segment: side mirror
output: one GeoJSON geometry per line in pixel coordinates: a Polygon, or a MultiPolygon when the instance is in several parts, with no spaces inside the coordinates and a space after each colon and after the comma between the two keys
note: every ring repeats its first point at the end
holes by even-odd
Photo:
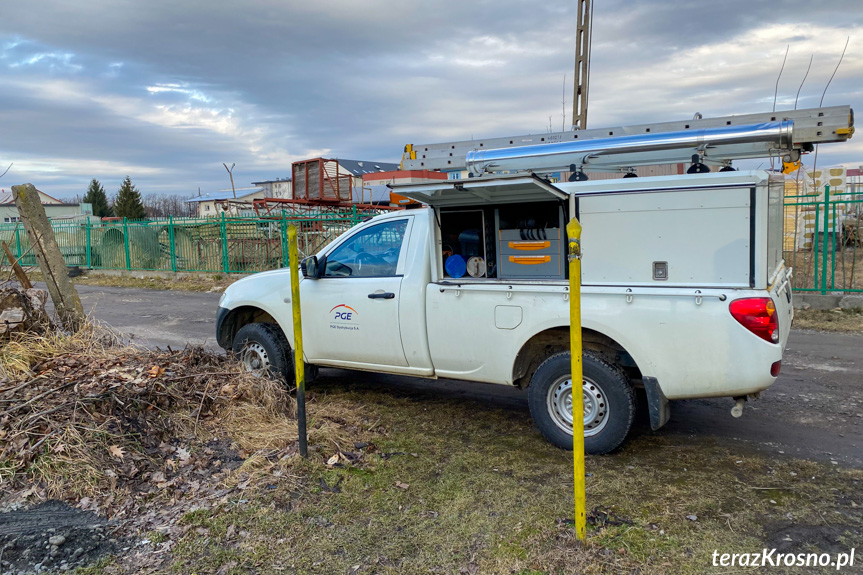
{"type": "Polygon", "coordinates": [[[319,261],[316,256],[311,256],[304,259],[301,263],[301,271],[304,278],[313,279],[318,279],[323,276],[326,268],[326,258],[325,256],[319,261]]]}
{"type": "Polygon", "coordinates": [[[304,278],[308,278],[317,279],[318,263],[316,256],[311,256],[302,260],[300,267],[304,278]]]}

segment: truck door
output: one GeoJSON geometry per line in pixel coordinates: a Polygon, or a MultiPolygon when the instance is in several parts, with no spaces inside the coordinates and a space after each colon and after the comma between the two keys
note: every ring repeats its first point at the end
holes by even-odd
{"type": "Polygon", "coordinates": [[[399,323],[399,303],[406,248],[412,221],[412,216],[384,221],[361,229],[346,238],[327,254],[325,276],[317,280],[303,280],[300,285],[303,319],[304,351],[309,363],[348,366],[361,364],[387,366],[408,366],[402,345],[399,323]]]}

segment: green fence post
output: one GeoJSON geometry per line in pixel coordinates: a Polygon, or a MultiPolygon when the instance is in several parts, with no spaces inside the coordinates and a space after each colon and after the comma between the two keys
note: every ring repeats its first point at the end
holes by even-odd
{"type": "Polygon", "coordinates": [[[221,223],[220,230],[222,242],[223,254],[223,270],[225,274],[229,273],[229,261],[227,240],[227,236],[225,216],[225,212],[223,210],[221,213],[221,223]]]}
{"type": "Polygon", "coordinates": [[[356,225],[357,223],[357,209],[355,204],[352,204],[351,225],[352,227],[356,225]]]}
{"type": "Polygon", "coordinates": [[[91,233],[91,224],[88,216],[85,224],[86,262],[86,266],[88,269],[92,268],[91,251],[92,246],[91,233]]]}
{"type": "MultiPolygon", "coordinates": [[[[830,232],[829,223],[829,194],[830,186],[825,184],[824,201],[824,223],[823,230],[824,238],[821,247],[823,251],[822,266],[822,270],[821,291],[822,295],[826,295],[827,287],[828,254],[829,236],[830,232]]],[[[835,228],[833,232],[835,234],[835,228]]]]}
{"type": "Polygon", "coordinates": [[[16,232],[17,257],[17,259],[20,261],[22,257],[22,249],[20,237],[20,230],[16,225],[15,233],[16,232]]]}
{"type": "Polygon", "coordinates": [[[123,218],[124,240],[124,244],[126,263],[126,267],[127,271],[131,271],[130,245],[129,237],[128,232],[128,227],[127,218],[125,217],[123,218]]]}
{"type": "Polygon", "coordinates": [[[832,211],[831,215],[834,228],[833,234],[831,236],[830,255],[831,253],[831,279],[830,286],[831,290],[836,290],[835,280],[836,272],[836,259],[837,235],[839,232],[839,227],[836,215],[837,202],[834,200],[832,203],[832,211]]]}
{"type": "Polygon", "coordinates": [[[812,248],[813,250],[813,281],[812,286],[813,290],[818,290],[820,283],[818,273],[819,275],[819,265],[821,248],[820,229],[820,203],[815,202],[815,224],[812,248]]]}
{"type": "Polygon", "coordinates": [[[175,232],[173,220],[173,216],[171,214],[169,217],[169,246],[171,262],[171,267],[173,272],[176,273],[177,271],[176,253],[175,240],[175,232]]]}
{"type": "Polygon", "coordinates": [[[282,246],[283,258],[283,267],[289,267],[289,246],[287,236],[287,226],[285,210],[282,208],[282,220],[280,226],[280,237],[282,246]]]}

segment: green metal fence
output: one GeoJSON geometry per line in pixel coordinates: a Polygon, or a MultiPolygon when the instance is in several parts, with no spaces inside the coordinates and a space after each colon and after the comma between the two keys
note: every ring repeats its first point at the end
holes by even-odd
{"type": "MultiPolygon", "coordinates": [[[[355,208],[339,213],[300,216],[284,213],[271,217],[228,217],[199,219],[183,218],[150,221],[52,222],[54,232],[67,265],[109,270],[232,273],[250,273],[288,266],[287,227],[292,224],[298,227],[299,251],[302,257],[315,253],[346,230],[378,212],[360,211],[355,208]]],[[[793,286],[796,291],[824,293],[863,293],[863,192],[855,191],[832,194],[828,185],[823,193],[785,196],[784,256],[787,264],[794,269],[793,286]]],[[[37,265],[22,224],[0,224],[0,240],[4,240],[25,267],[37,265]]]]}
{"type": "MultiPolygon", "coordinates": [[[[292,214],[264,218],[230,217],[199,219],[182,218],[152,221],[52,222],[53,230],[67,265],[110,270],[230,273],[250,273],[288,266],[287,233],[288,225],[297,225],[300,257],[315,253],[346,230],[378,212],[359,211],[355,208],[344,212],[300,217],[292,214]]],[[[23,226],[14,224],[0,224],[0,239],[5,241],[24,266],[34,266],[36,262],[23,226]]]]}
{"type": "Polygon", "coordinates": [[[863,293],[863,192],[853,191],[832,194],[829,186],[825,186],[823,193],[787,196],[785,202],[785,215],[784,246],[786,263],[794,270],[793,287],[798,292],[835,293],[863,293]]]}

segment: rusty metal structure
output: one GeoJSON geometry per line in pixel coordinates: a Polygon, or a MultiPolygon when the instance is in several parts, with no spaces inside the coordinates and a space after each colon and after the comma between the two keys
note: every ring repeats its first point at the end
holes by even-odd
{"type": "Polygon", "coordinates": [[[307,218],[314,221],[323,218],[365,217],[376,215],[382,212],[398,208],[381,205],[354,202],[354,183],[352,175],[340,170],[338,159],[314,158],[292,163],[292,176],[293,198],[263,198],[253,200],[251,207],[259,218],[307,218]]]}
{"type": "Polygon", "coordinates": [[[352,200],[352,175],[340,172],[338,160],[319,158],[315,158],[292,163],[293,199],[324,203],[340,203],[350,205],[352,200]]]}

